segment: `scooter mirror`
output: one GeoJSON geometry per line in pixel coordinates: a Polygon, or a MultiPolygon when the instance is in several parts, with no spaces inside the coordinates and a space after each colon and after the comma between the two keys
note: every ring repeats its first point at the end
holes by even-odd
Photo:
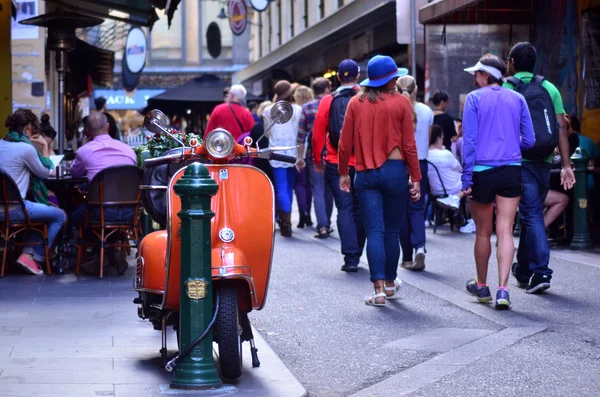
{"type": "Polygon", "coordinates": [[[155,134],[159,134],[164,132],[169,126],[169,120],[168,116],[161,111],[157,109],[153,109],[146,113],[144,121],[144,127],[151,132],[155,134]]]}
{"type": "Polygon", "coordinates": [[[279,124],[284,124],[292,118],[293,114],[293,108],[290,102],[284,101],[277,101],[272,107],[269,114],[274,123],[279,124]]]}

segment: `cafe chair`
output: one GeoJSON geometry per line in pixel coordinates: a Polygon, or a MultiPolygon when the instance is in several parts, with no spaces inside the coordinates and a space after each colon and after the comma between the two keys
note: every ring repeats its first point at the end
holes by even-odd
{"type": "Polygon", "coordinates": [[[29,216],[22,198],[18,187],[12,178],[4,171],[0,170],[0,207],[5,217],[0,222],[0,239],[3,243],[2,262],[0,270],[0,277],[3,277],[5,272],[9,246],[19,246],[44,244],[45,250],[45,256],[46,272],[49,276],[51,272],[48,244],[48,235],[47,224],[43,222],[32,222],[29,216]],[[40,233],[44,241],[36,243],[15,241],[15,238],[25,232],[32,233],[30,232],[40,233]],[[10,210],[19,207],[23,210],[25,221],[12,221],[10,218],[10,210]]]}
{"type": "Polygon", "coordinates": [[[103,279],[104,271],[105,249],[109,248],[118,247],[129,250],[131,246],[128,239],[132,239],[136,247],[139,240],[138,223],[141,198],[140,188],[142,177],[142,171],[135,165],[126,166],[115,166],[104,169],[95,176],[88,186],[87,199],[87,207],[84,222],[78,231],[78,248],[76,274],[79,275],[81,263],[89,246],[100,246],[100,260],[99,277],[103,279]],[[129,209],[133,211],[133,215],[128,219],[113,221],[107,218],[105,211],[117,208],[123,210],[129,209]],[[111,237],[115,238],[120,237],[125,241],[108,241],[111,237]],[[95,219],[90,215],[94,212],[95,219]],[[91,236],[93,240],[85,238],[91,236]]]}

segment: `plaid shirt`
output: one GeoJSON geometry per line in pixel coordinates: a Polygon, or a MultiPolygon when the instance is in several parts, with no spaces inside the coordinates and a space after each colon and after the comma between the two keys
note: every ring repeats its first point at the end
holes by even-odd
{"type": "MultiPolygon", "coordinates": [[[[302,144],[306,143],[308,137],[312,132],[314,122],[317,111],[323,95],[321,95],[316,97],[316,99],[303,105],[299,123],[297,138],[297,143],[302,144]]],[[[311,145],[311,141],[309,138],[308,143],[309,149],[311,145]]]]}

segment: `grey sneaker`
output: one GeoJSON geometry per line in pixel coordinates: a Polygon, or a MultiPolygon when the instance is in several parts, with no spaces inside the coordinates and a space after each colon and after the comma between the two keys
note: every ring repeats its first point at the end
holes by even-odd
{"type": "Polygon", "coordinates": [[[412,270],[419,271],[421,271],[425,269],[425,252],[424,247],[419,247],[421,248],[416,249],[415,257],[415,261],[412,267],[412,270]]]}
{"type": "Polygon", "coordinates": [[[476,297],[478,301],[482,303],[486,303],[492,301],[492,298],[489,287],[481,287],[477,285],[476,279],[472,279],[467,282],[466,287],[466,291],[470,294],[476,297]]]}

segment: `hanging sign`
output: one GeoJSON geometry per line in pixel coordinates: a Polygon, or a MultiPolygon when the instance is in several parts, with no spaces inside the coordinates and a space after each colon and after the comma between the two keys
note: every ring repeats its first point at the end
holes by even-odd
{"type": "Polygon", "coordinates": [[[230,27],[234,35],[241,35],[245,31],[247,24],[247,11],[246,6],[243,0],[229,0],[228,11],[230,27]]]}
{"type": "Polygon", "coordinates": [[[252,7],[254,9],[259,12],[265,11],[268,7],[270,2],[270,0],[249,0],[252,7]]]}
{"type": "Polygon", "coordinates": [[[146,61],[147,47],[147,42],[145,34],[139,27],[133,27],[129,32],[126,40],[126,44],[122,60],[123,86],[128,92],[134,90],[138,83],[146,61]]]}

